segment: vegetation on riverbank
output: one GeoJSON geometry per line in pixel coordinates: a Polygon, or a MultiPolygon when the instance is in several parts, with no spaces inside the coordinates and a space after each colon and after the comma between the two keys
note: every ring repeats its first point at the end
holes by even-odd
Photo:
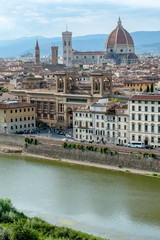
{"type": "Polygon", "coordinates": [[[78,231],[76,231],[66,227],[60,227],[52,225],[38,218],[34,217],[35,218],[30,218],[26,216],[22,213],[17,211],[13,206],[10,199],[0,199],[0,240],[74,240],[103,240],[103,238],[97,237],[78,231]]]}

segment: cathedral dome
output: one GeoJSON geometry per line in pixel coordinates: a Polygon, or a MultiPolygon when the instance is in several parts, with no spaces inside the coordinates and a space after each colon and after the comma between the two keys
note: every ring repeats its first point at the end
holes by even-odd
{"type": "Polygon", "coordinates": [[[105,52],[116,52],[118,48],[119,49],[121,53],[126,53],[126,52],[130,53],[134,51],[134,44],[133,40],[131,36],[123,27],[121,22],[120,17],[119,18],[116,29],[113,30],[109,35],[106,41],[105,46],[105,52]]]}

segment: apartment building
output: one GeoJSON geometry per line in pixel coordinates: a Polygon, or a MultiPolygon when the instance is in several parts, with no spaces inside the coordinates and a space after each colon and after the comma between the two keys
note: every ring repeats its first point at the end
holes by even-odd
{"type": "Polygon", "coordinates": [[[16,133],[21,132],[26,130],[30,130],[30,131],[34,130],[36,126],[35,119],[35,105],[26,103],[20,103],[16,101],[10,101],[8,102],[4,102],[0,103],[0,132],[3,133],[16,133]]]}
{"type": "Polygon", "coordinates": [[[136,95],[132,97],[129,101],[128,105],[129,117],[129,141],[139,141],[144,142],[145,145],[151,145],[155,146],[160,147],[160,95],[151,95],[147,94],[149,95],[136,95]]]}
{"type": "Polygon", "coordinates": [[[78,109],[73,112],[73,135],[75,140],[93,142],[102,142],[117,143],[117,122],[116,109],[120,108],[119,107],[119,104],[94,104],[92,105],[86,109],[78,109]]]}

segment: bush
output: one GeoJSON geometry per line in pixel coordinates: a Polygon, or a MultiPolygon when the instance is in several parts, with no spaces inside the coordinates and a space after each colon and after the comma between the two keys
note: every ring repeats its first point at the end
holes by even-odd
{"type": "Polygon", "coordinates": [[[99,148],[99,152],[102,153],[103,152],[103,148],[99,148]]]}
{"type": "Polygon", "coordinates": [[[28,144],[26,142],[25,144],[25,148],[27,148],[28,144]]]}
{"type": "Polygon", "coordinates": [[[147,155],[148,157],[148,153],[144,152],[143,151],[142,155],[144,159],[147,155]]]}
{"type": "Polygon", "coordinates": [[[152,176],[159,176],[157,174],[153,173],[152,176]]]}
{"type": "Polygon", "coordinates": [[[71,144],[67,144],[67,147],[70,148],[71,148],[71,144]]]}
{"type": "Polygon", "coordinates": [[[75,144],[71,144],[72,148],[75,148],[77,146],[75,144]]]}
{"type": "Polygon", "coordinates": [[[109,155],[112,156],[112,151],[109,151],[109,155]]]}
{"type": "Polygon", "coordinates": [[[9,240],[9,231],[1,226],[0,227],[0,240],[9,240]]]}
{"type": "Polygon", "coordinates": [[[117,153],[116,151],[113,152],[115,156],[117,153]]]}
{"type": "Polygon", "coordinates": [[[129,152],[130,156],[132,153],[133,152],[129,152]]]}
{"type": "Polygon", "coordinates": [[[10,236],[10,239],[13,240],[39,240],[38,235],[35,230],[31,228],[27,222],[26,223],[22,220],[17,220],[19,221],[15,221],[12,225],[10,236]]]}
{"type": "Polygon", "coordinates": [[[156,155],[152,153],[149,153],[148,155],[149,157],[156,158],[156,155]]]}
{"type": "Polygon", "coordinates": [[[94,151],[97,151],[97,147],[94,147],[94,151]]]}
{"type": "Polygon", "coordinates": [[[33,142],[35,146],[37,143],[37,139],[34,139],[33,142]]]}
{"type": "Polygon", "coordinates": [[[103,153],[105,154],[107,149],[105,146],[104,148],[102,148],[103,153]]]}
{"type": "Polygon", "coordinates": [[[66,148],[67,144],[65,141],[62,145],[63,148],[66,148]]]}

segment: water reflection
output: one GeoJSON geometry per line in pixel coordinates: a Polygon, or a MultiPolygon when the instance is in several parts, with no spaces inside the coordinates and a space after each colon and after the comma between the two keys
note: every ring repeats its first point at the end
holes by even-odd
{"type": "Polygon", "coordinates": [[[119,172],[114,172],[86,167],[76,166],[70,166],[57,162],[58,163],[45,162],[21,157],[13,158],[12,156],[8,157],[2,155],[0,158],[0,189],[1,197],[7,197],[11,198],[17,208],[32,216],[37,215],[53,223],[69,226],[98,235],[109,237],[113,240],[122,239],[134,239],[138,240],[143,239],[159,239],[160,231],[159,227],[160,223],[160,205],[159,201],[160,197],[160,179],[128,174],[119,172]]]}

